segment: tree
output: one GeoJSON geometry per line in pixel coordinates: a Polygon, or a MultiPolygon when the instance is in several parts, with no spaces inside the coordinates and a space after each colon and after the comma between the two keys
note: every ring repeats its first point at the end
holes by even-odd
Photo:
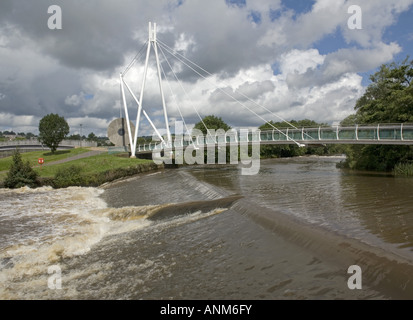
{"type": "Polygon", "coordinates": [[[49,114],[44,117],[40,120],[39,127],[39,141],[44,144],[51,149],[52,153],[56,151],[58,146],[60,143],[70,131],[69,126],[65,119],[57,114],[49,114]]]}
{"type": "Polygon", "coordinates": [[[29,139],[31,139],[35,137],[36,136],[32,133],[30,132],[26,134],[26,138],[29,139]]]}
{"type": "Polygon", "coordinates": [[[75,141],[80,140],[81,140],[81,138],[80,134],[73,134],[69,136],[68,139],[73,140],[77,140],[75,141]]]}
{"type": "MultiPolygon", "coordinates": [[[[341,125],[368,124],[413,122],[413,62],[408,57],[400,63],[392,63],[382,66],[375,74],[370,77],[371,83],[368,87],[364,95],[357,101],[355,106],[356,114],[350,116],[342,121],[341,125]]],[[[397,164],[408,162],[413,160],[413,148],[410,146],[393,146],[377,145],[359,146],[355,145],[348,149],[345,166],[355,169],[361,170],[392,171],[397,164]]]]}
{"type": "Polygon", "coordinates": [[[25,186],[34,187],[38,185],[38,175],[30,166],[29,162],[23,163],[20,152],[16,149],[13,155],[12,164],[3,185],[7,188],[20,188],[25,186]]]}
{"type": "Polygon", "coordinates": [[[223,121],[221,117],[217,117],[213,115],[209,115],[204,118],[199,122],[195,125],[194,129],[200,130],[206,137],[207,133],[207,127],[208,129],[209,130],[214,130],[223,129],[225,132],[231,129],[231,127],[223,121]]]}
{"type": "MultiPolygon", "coordinates": [[[[221,117],[219,117],[212,115],[210,115],[203,118],[202,121],[198,122],[194,127],[194,129],[201,131],[204,136],[207,137],[208,135],[207,128],[208,130],[209,131],[214,130],[216,131],[221,129],[225,131],[226,132],[232,129],[231,128],[231,127],[223,121],[221,117]]],[[[228,145],[226,148],[226,161],[229,162],[230,160],[230,148],[228,145]]],[[[205,164],[208,160],[208,151],[204,149],[204,158],[205,164]]],[[[218,161],[218,155],[216,152],[215,161],[218,161]]]]}
{"type": "Polygon", "coordinates": [[[97,141],[98,137],[92,132],[88,135],[87,140],[90,141],[97,141]]]}
{"type": "Polygon", "coordinates": [[[371,83],[362,97],[357,102],[355,107],[357,119],[360,123],[401,122],[409,122],[413,121],[413,60],[409,62],[407,57],[404,61],[399,64],[394,62],[390,64],[381,66],[380,70],[370,77],[371,83]]]}

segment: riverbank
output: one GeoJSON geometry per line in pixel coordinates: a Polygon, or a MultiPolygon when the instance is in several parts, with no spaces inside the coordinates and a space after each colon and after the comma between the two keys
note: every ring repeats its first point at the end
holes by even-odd
{"type": "MultiPolygon", "coordinates": [[[[24,162],[28,161],[33,169],[38,175],[37,184],[39,187],[46,186],[51,186],[54,188],[63,188],[72,186],[91,187],[96,187],[108,182],[146,172],[162,169],[165,166],[155,164],[152,160],[136,159],[130,159],[127,154],[109,154],[106,150],[100,149],[95,149],[83,148],[79,149],[67,150],[53,154],[49,152],[39,152],[25,153],[22,156],[24,162]],[[45,163],[42,166],[37,163],[38,158],[43,158],[45,163]]],[[[0,160],[0,168],[10,168],[12,161],[11,157],[0,160]]],[[[0,172],[0,187],[3,187],[3,183],[7,175],[8,170],[4,170],[0,172]]]]}

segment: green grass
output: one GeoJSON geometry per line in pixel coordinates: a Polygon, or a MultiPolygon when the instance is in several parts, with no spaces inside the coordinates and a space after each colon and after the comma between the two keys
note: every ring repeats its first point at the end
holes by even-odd
{"type": "MultiPolygon", "coordinates": [[[[57,150],[54,155],[49,151],[37,151],[33,152],[21,153],[23,162],[29,161],[30,165],[33,167],[38,166],[38,159],[43,157],[46,163],[64,159],[70,157],[75,156],[89,151],[91,151],[85,148],[73,148],[75,149],[63,150],[57,150]]],[[[2,171],[9,170],[10,166],[12,162],[12,156],[4,158],[0,158],[0,172],[2,171]]]]}
{"type": "MultiPolygon", "coordinates": [[[[58,164],[40,167],[37,162],[38,158],[44,158],[46,163],[63,159],[74,156],[89,151],[88,149],[73,149],[63,152],[57,152],[53,155],[49,152],[32,152],[22,154],[23,161],[29,160],[33,168],[38,174],[41,181],[42,185],[51,185],[59,188],[73,185],[90,186],[97,186],[103,183],[158,168],[152,160],[136,159],[131,159],[126,155],[102,153],[102,154],[70,161],[58,164]]],[[[0,172],[0,186],[6,177],[12,158],[8,158],[0,159],[0,168],[6,168],[6,171],[0,172]]]]}
{"type": "Polygon", "coordinates": [[[124,157],[120,157],[116,155],[104,153],[102,154],[86,158],[76,160],[56,165],[49,166],[45,166],[41,169],[39,168],[35,168],[36,172],[43,178],[47,178],[54,177],[56,173],[60,170],[64,170],[69,168],[72,166],[77,166],[81,167],[81,174],[94,175],[111,170],[117,170],[115,169],[134,167],[140,164],[151,163],[153,162],[151,160],[137,159],[132,159],[124,157]]]}

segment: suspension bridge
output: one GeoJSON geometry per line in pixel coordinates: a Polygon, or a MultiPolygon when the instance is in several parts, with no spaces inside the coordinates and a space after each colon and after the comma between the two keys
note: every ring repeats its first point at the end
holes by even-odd
{"type": "Polygon", "coordinates": [[[166,81],[174,98],[174,94],[172,88],[168,81],[164,66],[169,68],[169,73],[179,85],[189,100],[189,96],[168,59],[167,54],[176,59],[181,68],[186,67],[203,79],[210,83],[212,74],[168,46],[157,38],[157,28],[156,24],[149,23],[149,38],[142,48],[120,75],[121,115],[123,110],[125,117],[126,129],[123,133],[127,136],[125,143],[130,149],[131,157],[134,158],[138,154],[173,151],[190,147],[196,149],[200,147],[215,145],[220,147],[235,144],[264,144],[277,145],[294,144],[300,147],[315,145],[338,144],[371,144],[394,145],[413,145],[413,124],[387,124],[321,127],[311,128],[298,128],[241,92],[232,93],[222,89],[230,85],[223,83],[217,89],[231,101],[236,102],[241,108],[268,125],[272,129],[266,130],[249,130],[243,133],[232,130],[227,132],[209,130],[205,124],[197,108],[192,104],[193,110],[206,130],[207,135],[197,134],[188,128],[182,110],[175,99],[175,103],[182,121],[182,134],[171,133],[167,105],[163,85],[166,81]],[[148,76],[149,60],[152,51],[154,52],[161,104],[165,127],[160,129],[156,127],[149,115],[143,107],[145,88],[148,76]],[[144,55],[146,46],[146,55],[140,92],[139,99],[125,79],[126,75],[137,61],[144,55]],[[154,132],[155,141],[143,144],[138,144],[140,126],[143,116],[147,120],[154,132]],[[131,123],[128,110],[126,92],[130,93],[130,97],[137,107],[137,115],[135,125],[131,123]],[[284,123],[288,128],[277,128],[262,115],[273,117],[284,123]],[[161,64],[160,57],[164,58],[161,64]]]}

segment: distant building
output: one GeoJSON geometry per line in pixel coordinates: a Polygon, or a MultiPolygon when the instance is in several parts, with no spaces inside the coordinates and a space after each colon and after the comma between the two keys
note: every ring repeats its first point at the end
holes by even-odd
{"type": "Polygon", "coordinates": [[[8,139],[10,141],[12,141],[16,139],[17,135],[13,135],[7,134],[3,136],[8,139]]]}

